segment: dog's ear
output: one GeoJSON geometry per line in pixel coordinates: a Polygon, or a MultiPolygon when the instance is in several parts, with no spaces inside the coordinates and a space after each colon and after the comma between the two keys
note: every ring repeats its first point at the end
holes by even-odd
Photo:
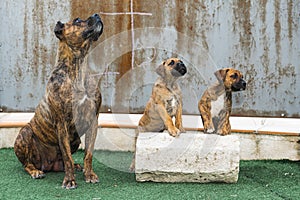
{"type": "Polygon", "coordinates": [[[63,39],[63,35],[64,25],[62,22],[58,21],[55,27],[54,32],[57,38],[61,40],[63,39]]]}
{"type": "Polygon", "coordinates": [[[156,73],[162,77],[166,76],[165,75],[165,66],[164,68],[165,61],[164,63],[157,67],[156,72],[156,73]]]}
{"type": "Polygon", "coordinates": [[[228,73],[229,69],[221,69],[219,70],[214,73],[217,78],[219,82],[224,82],[224,81],[226,77],[227,71],[228,73]]]}

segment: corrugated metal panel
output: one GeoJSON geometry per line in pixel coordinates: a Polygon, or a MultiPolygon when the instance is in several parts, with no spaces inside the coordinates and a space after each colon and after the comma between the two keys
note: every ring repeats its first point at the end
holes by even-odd
{"type": "Polygon", "coordinates": [[[197,103],[202,93],[208,85],[216,80],[212,73],[220,67],[234,67],[242,71],[248,83],[248,87],[246,91],[234,94],[234,115],[251,115],[300,117],[300,91],[297,87],[299,83],[300,65],[299,59],[300,53],[300,1],[283,0],[237,1],[212,1],[146,0],[142,1],[134,0],[115,0],[111,1],[89,0],[84,2],[79,0],[70,0],[70,4],[53,0],[36,4],[31,1],[14,3],[4,0],[1,7],[1,17],[7,20],[8,28],[14,32],[1,31],[1,68],[3,68],[1,77],[0,106],[9,110],[32,110],[36,105],[44,92],[45,82],[54,62],[56,39],[52,33],[52,28],[57,20],[66,21],[69,16],[85,18],[93,13],[100,13],[104,23],[104,32],[90,56],[89,63],[96,74],[104,74],[101,78],[101,85],[103,97],[103,106],[102,111],[139,113],[143,111],[145,105],[150,95],[152,86],[157,76],[153,70],[165,59],[172,56],[177,56],[183,59],[188,66],[189,72],[180,82],[184,96],[184,114],[198,114],[197,103]],[[16,19],[13,14],[16,7],[20,10],[21,19],[16,19]]]}

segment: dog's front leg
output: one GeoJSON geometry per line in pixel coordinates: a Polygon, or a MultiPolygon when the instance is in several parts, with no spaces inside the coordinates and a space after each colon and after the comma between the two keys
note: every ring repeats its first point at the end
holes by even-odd
{"type": "Polygon", "coordinates": [[[156,109],[164,123],[164,124],[168,131],[171,136],[175,137],[179,135],[180,131],[179,129],[174,126],[172,119],[167,112],[167,111],[164,106],[160,104],[156,104],[156,109]]]}
{"type": "Polygon", "coordinates": [[[95,183],[99,182],[98,176],[94,173],[92,166],[92,161],[94,146],[97,134],[98,122],[98,117],[97,115],[96,121],[95,119],[92,125],[88,131],[85,136],[85,147],[84,166],[84,171],[85,181],[91,183],[95,183]]]}
{"type": "Polygon", "coordinates": [[[186,132],[184,128],[183,129],[182,120],[182,105],[183,104],[179,103],[177,111],[175,117],[175,123],[176,129],[177,127],[180,131],[182,133],[186,132]]]}
{"type": "Polygon", "coordinates": [[[198,107],[201,117],[204,129],[204,133],[212,133],[216,130],[215,129],[212,119],[211,110],[211,103],[208,101],[201,101],[203,100],[199,101],[198,107]]]}
{"type": "Polygon", "coordinates": [[[77,185],[75,181],[74,168],[74,164],[71,153],[70,143],[69,136],[69,132],[67,124],[67,123],[62,122],[64,123],[59,123],[57,126],[59,144],[60,150],[62,154],[63,160],[64,161],[65,175],[62,186],[63,187],[67,189],[73,189],[77,187],[77,185]]]}
{"type": "Polygon", "coordinates": [[[223,110],[225,111],[220,112],[219,117],[219,121],[217,129],[217,134],[222,135],[227,135],[231,133],[231,127],[229,119],[230,115],[230,113],[231,112],[223,110]]]}

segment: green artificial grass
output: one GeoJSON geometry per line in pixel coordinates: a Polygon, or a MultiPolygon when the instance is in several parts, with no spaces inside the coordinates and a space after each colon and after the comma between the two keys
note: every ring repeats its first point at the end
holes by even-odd
{"type": "MultiPolygon", "coordinates": [[[[203,184],[195,183],[155,183],[151,182],[139,183],[135,181],[135,175],[127,170],[131,162],[132,153],[96,151],[93,165],[95,171],[100,178],[100,183],[96,184],[85,183],[82,172],[76,172],[76,176],[78,188],[73,190],[66,190],[61,187],[62,181],[64,176],[64,172],[48,173],[44,179],[33,179],[25,172],[15,156],[13,149],[0,149],[0,200],[10,199],[80,199],[103,200],[110,199],[114,200],[121,199],[152,199],[157,200],[161,199],[165,200],[172,199],[219,199],[270,199],[274,200],[279,199],[300,199],[300,163],[288,161],[240,161],[240,171],[238,183],[234,184],[216,183],[203,184]]],[[[73,157],[76,163],[83,164],[83,151],[78,151],[73,157]]]]}

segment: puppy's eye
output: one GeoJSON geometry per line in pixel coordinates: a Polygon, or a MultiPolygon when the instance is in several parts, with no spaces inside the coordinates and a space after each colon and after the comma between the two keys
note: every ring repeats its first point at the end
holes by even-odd
{"type": "Polygon", "coordinates": [[[168,64],[169,66],[174,65],[175,61],[174,60],[170,60],[172,61],[168,64]]]}
{"type": "Polygon", "coordinates": [[[229,77],[232,77],[230,78],[237,79],[238,77],[237,73],[235,73],[229,77]]]}

